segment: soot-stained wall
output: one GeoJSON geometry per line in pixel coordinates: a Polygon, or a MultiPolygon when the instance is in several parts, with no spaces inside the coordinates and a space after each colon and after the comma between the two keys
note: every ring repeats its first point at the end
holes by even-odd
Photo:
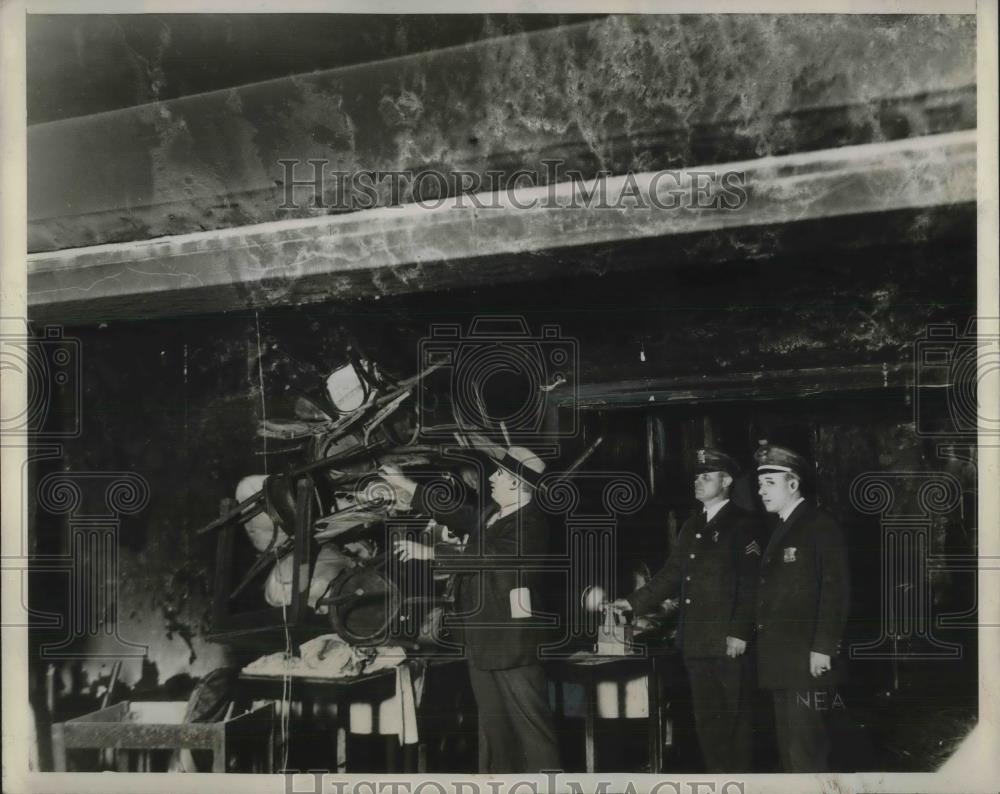
{"type": "MultiPolygon", "coordinates": [[[[425,19],[403,16],[375,21],[320,15],[306,36],[299,17],[260,20],[220,16],[194,34],[187,18],[29,20],[31,109],[34,119],[59,118],[29,127],[29,251],[44,251],[172,235],[316,215],[309,194],[300,190],[298,211],[282,200],[289,179],[309,179],[307,171],[285,172],[281,159],[325,161],[330,171],[463,171],[487,184],[491,169],[510,175],[522,167],[540,174],[539,182],[562,181],[544,163],[554,159],[585,176],[699,166],[968,129],[975,126],[975,18],[969,15],[635,15],[599,19],[566,17],[564,26],[532,31],[552,18],[456,18],[431,31],[425,19]],[[292,74],[296,59],[272,46],[278,40],[302,42],[298,63],[306,73],[292,74]],[[266,37],[256,64],[246,64],[238,50],[266,37]],[[325,30],[331,45],[316,48],[316,32],[325,30]],[[181,64],[196,52],[200,74],[181,64]],[[120,109],[99,114],[114,99],[120,109]]],[[[430,179],[402,200],[434,199],[439,182],[430,179]]],[[[337,206],[345,192],[332,177],[323,192],[328,206],[337,206]]],[[[378,182],[379,205],[397,202],[389,180],[378,182]]]]}
{"type": "MultiPolygon", "coordinates": [[[[245,474],[289,467],[291,458],[265,450],[255,431],[262,409],[261,378],[264,384],[264,411],[281,412],[285,387],[314,388],[344,359],[344,344],[360,341],[366,354],[397,374],[411,374],[418,366],[419,342],[436,322],[467,324],[477,315],[521,315],[535,334],[542,324],[555,324],[579,346],[578,384],[715,373],[758,373],[765,390],[770,371],[815,367],[843,367],[875,363],[904,364],[912,359],[912,344],[929,322],[954,322],[962,329],[975,307],[974,249],[966,235],[913,246],[868,247],[846,256],[842,251],[675,269],[669,263],[628,273],[278,310],[74,328],[65,333],[80,339],[82,362],[82,434],[64,443],[64,457],[35,465],[34,483],[51,470],[135,472],[149,483],[150,503],[137,515],[122,517],[118,576],[119,632],[123,639],[150,645],[144,674],[162,682],[179,673],[202,674],[226,661],[224,649],[205,641],[215,542],[194,533],[218,513],[219,503],[245,474]]],[[[854,476],[875,466],[937,469],[951,464],[936,459],[916,433],[906,396],[893,392],[849,407],[813,403],[814,449],[823,478],[821,497],[846,523],[854,520],[845,495],[854,476]]],[[[65,520],[37,508],[33,522],[33,543],[38,552],[65,553],[65,520]]],[[[33,591],[41,608],[65,611],[68,596],[53,580],[36,578],[33,591]]],[[[137,660],[126,665],[125,680],[134,682],[143,672],[137,660]]],[[[85,664],[92,676],[108,661],[85,664]]],[[[81,650],[101,650],[81,641],[81,650]]],[[[641,456],[642,444],[628,447],[641,456]]],[[[52,635],[35,632],[37,642],[52,635]]]]}

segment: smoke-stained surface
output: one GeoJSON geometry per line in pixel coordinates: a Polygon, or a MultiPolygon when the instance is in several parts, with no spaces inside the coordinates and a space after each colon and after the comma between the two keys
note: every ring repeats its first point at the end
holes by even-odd
{"type": "MultiPolygon", "coordinates": [[[[223,77],[213,48],[251,47],[262,23],[236,18],[194,28],[185,16],[141,23],[113,20],[29,18],[29,41],[38,41],[28,71],[34,123],[29,129],[29,251],[34,252],[195,232],[312,215],[316,211],[280,211],[284,158],[324,160],[330,169],[344,172],[436,169],[443,172],[544,171],[542,161],[556,157],[588,178],[602,170],[614,174],[696,166],[967,129],[975,126],[974,19],[966,16],[634,16],[571,22],[568,26],[516,32],[553,23],[551,19],[453,18],[439,27],[416,16],[378,22],[348,48],[353,66],[325,65],[317,53],[308,72],[291,74],[295,59],[273,65],[272,79],[241,86],[235,73],[223,77]],[[76,89],[93,65],[112,82],[76,89]],[[193,74],[189,51],[202,53],[204,68],[193,74]],[[54,42],[63,45],[54,65],[45,59],[54,42]],[[100,61],[117,59],[130,68],[109,70],[100,61]],[[119,97],[110,111],[98,97],[119,97]]],[[[302,21],[267,21],[269,37],[294,36],[302,21]]],[[[352,38],[336,21],[330,41],[352,38]]],[[[388,186],[381,188],[380,202],[390,202],[388,186]]],[[[239,60],[251,79],[255,68],[239,60]]]]}
{"type": "MultiPolygon", "coordinates": [[[[663,562],[692,509],[688,465],[696,448],[717,444],[748,464],[761,439],[797,447],[816,462],[810,492],[848,531],[854,586],[850,644],[878,643],[885,588],[882,541],[894,516],[853,498],[861,485],[893,473],[895,507],[907,514],[927,507],[922,482],[943,478],[962,487],[958,502],[941,506],[921,527],[930,555],[969,559],[976,554],[975,451],[967,437],[945,451],[949,395],[916,390],[918,342],[934,324],[951,324],[960,338],[976,306],[974,193],[967,150],[959,170],[933,136],[972,131],[975,125],[975,19],[963,16],[726,16],[300,18],[291,16],[30,17],[29,22],[29,248],[46,270],[31,289],[76,289],[74,296],[39,305],[29,320],[60,324],[79,345],[79,409],[62,395],[55,422],[80,422],[52,455],[42,449],[29,471],[29,499],[47,482],[84,473],[130,473],[149,491],[141,506],[115,515],[115,575],[96,571],[115,587],[117,635],[83,631],[68,647],[82,658],[55,662],[60,717],[91,711],[123,642],[149,645],[146,659],[129,658],[120,681],[138,695],[186,697],[193,680],[248,653],[207,639],[215,580],[215,536],[197,534],[247,475],[288,471],[305,460],[300,449],[256,435],[262,419],[290,419],[298,394],[322,398],[326,376],[348,361],[348,347],[396,378],[413,376],[431,327],[502,316],[523,318],[531,335],[550,324],[579,354],[569,385],[552,387],[547,420],[572,414],[574,435],[559,440],[564,463],[602,437],[589,468],[629,474],[648,485],[648,504],[616,526],[615,576],[623,584],[663,562]],[[830,154],[802,173],[782,160],[733,222],[706,230],[609,226],[593,214],[568,234],[556,215],[509,216],[494,227],[482,215],[458,227],[361,215],[352,233],[321,230],[303,242],[294,223],[254,238],[253,224],[326,215],[327,210],[283,210],[283,156],[345,170],[545,171],[550,158],[584,174],[642,172],[793,154],[830,154]],[[928,147],[925,160],[882,148],[868,175],[838,149],[912,140],[928,147]],[[771,200],[793,214],[779,223],[752,214],[771,200]],[[531,250],[487,249],[494,240],[543,240],[531,250]],[[902,183],[907,202],[881,204],[880,187],[902,183]],[[79,272],[97,260],[108,269],[85,278],[79,272]],[[823,185],[816,195],[800,187],[816,177],[823,185]],[[592,227],[613,235],[582,239],[592,227]]],[[[975,572],[942,559],[918,573],[942,639],[963,649],[956,659],[864,660],[847,697],[867,742],[838,760],[844,769],[934,769],[977,718],[975,572]]],[[[31,554],[70,555],[74,521],[101,513],[104,492],[87,487],[76,514],[36,499],[29,520],[31,554]]],[[[37,569],[31,581],[31,605],[54,614],[68,613],[77,594],[62,572],[37,569]]],[[[483,390],[488,407],[511,411],[531,386],[502,373],[483,390]]],[[[33,630],[33,700],[44,700],[46,664],[39,650],[65,636],[66,628],[33,630]]],[[[733,500],[758,510],[753,473],[738,478],[733,500]]],[[[452,389],[447,370],[427,379],[430,391],[452,389]]],[[[902,659],[922,640],[903,636],[902,659]]],[[[904,595],[914,582],[892,583],[904,595]]]]}

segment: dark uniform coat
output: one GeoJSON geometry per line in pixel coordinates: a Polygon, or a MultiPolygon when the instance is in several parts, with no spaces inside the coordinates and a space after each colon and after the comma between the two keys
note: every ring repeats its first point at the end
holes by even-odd
{"type": "Polygon", "coordinates": [[[755,518],[730,501],[721,508],[706,525],[703,511],[689,518],[682,527],[676,548],[665,565],[647,585],[626,598],[637,614],[648,612],[665,599],[680,596],[680,618],[678,637],[685,658],[710,658],[726,656],[726,637],[731,636],[748,642],[752,639],[754,623],[753,613],[760,549],[755,537],[755,518]]]}
{"type": "Polygon", "coordinates": [[[786,521],[775,528],[762,556],[756,606],[758,675],[761,688],[794,690],[834,684],[842,680],[843,666],[838,656],[849,607],[849,568],[842,530],[832,518],[804,500],[795,508],[786,521]],[[812,651],[829,655],[832,661],[831,672],[814,679],[809,671],[809,656],[812,651]]]}
{"type": "Polygon", "coordinates": [[[538,572],[519,570],[524,563],[509,558],[539,558],[548,552],[549,528],[546,515],[531,501],[526,506],[491,523],[488,517],[481,522],[482,529],[472,533],[464,553],[456,556],[439,556],[435,562],[435,568],[455,571],[455,617],[459,622],[456,638],[465,644],[469,661],[480,670],[500,670],[539,663],[538,646],[552,637],[542,618],[522,616],[529,610],[537,616],[541,608],[541,580],[538,572]],[[496,557],[507,557],[504,562],[496,557]]]}
{"type": "Polygon", "coordinates": [[[548,523],[545,516],[532,501],[517,511],[493,521],[486,516],[471,535],[464,553],[456,556],[436,556],[435,567],[455,570],[454,584],[456,639],[464,643],[469,666],[469,674],[478,709],[479,772],[488,773],[533,773],[560,767],[559,745],[549,704],[546,677],[538,655],[539,646],[550,638],[550,628],[539,618],[541,582],[538,572],[522,571],[527,558],[539,558],[548,551],[548,523]]]}

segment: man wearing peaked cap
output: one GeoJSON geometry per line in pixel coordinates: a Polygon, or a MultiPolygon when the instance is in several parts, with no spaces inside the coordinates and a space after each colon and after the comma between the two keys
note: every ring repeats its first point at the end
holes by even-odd
{"type": "MultiPolygon", "coordinates": [[[[479,713],[479,772],[484,773],[533,773],[561,767],[554,723],[548,699],[548,683],[538,655],[538,647],[549,638],[547,628],[531,618],[538,613],[541,588],[538,572],[520,571],[510,561],[510,557],[538,557],[548,552],[548,520],[532,498],[545,470],[545,462],[528,448],[513,446],[493,456],[495,470],[489,479],[493,507],[475,522],[463,555],[449,557],[414,541],[396,541],[395,551],[401,560],[432,559],[437,569],[454,571],[454,605],[460,621],[455,635],[465,644],[471,682],[479,713]],[[506,562],[489,560],[499,556],[508,558],[506,562]],[[468,556],[480,555],[471,565],[468,556]]],[[[422,498],[415,483],[393,471],[393,486],[414,493],[413,504],[419,507],[422,498]]]]}
{"type": "Polygon", "coordinates": [[[740,469],[732,457],[712,448],[697,451],[693,462],[694,496],[702,507],[683,524],[676,547],[666,564],[646,586],[612,604],[619,611],[649,612],[667,598],[680,597],[678,639],[691,685],[696,732],[708,772],[750,772],[752,743],[750,712],[752,690],[747,651],[753,632],[753,604],[760,553],[754,517],[729,501],[730,488],[740,469]]]}
{"type": "Polygon", "coordinates": [[[839,653],[849,605],[849,570],[843,534],[836,521],[801,496],[801,481],[808,469],[808,461],[793,451],[779,446],[763,444],[756,454],[759,491],[765,510],[779,518],[762,556],[756,606],[758,677],[760,687],[772,691],[778,748],[784,772],[826,772],[830,746],[827,713],[844,705],[833,686],[842,679],[843,671],[839,653]]]}
{"type": "Polygon", "coordinates": [[[754,456],[758,469],[758,475],[762,472],[781,473],[791,472],[802,478],[809,469],[809,462],[802,456],[787,448],[763,443],[758,449],[754,456]]]}

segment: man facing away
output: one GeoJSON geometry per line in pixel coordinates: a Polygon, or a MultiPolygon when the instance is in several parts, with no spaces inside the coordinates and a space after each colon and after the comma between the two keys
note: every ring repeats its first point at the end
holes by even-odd
{"type": "MultiPolygon", "coordinates": [[[[480,519],[472,530],[463,556],[436,555],[435,548],[410,540],[395,541],[395,552],[403,562],[413,559],[432,560],[438,570],[455,570],[455,609],[468,661],[470,678],[478,709],[479,771],[483,773],[535,772],[558,769],[560,765],[554,722],[548,699],[547,681],[537,651],[546,638],[546,630],[531,619],[537,611],[540,586],[537,573],[519,571],[515,557],[537,558],[548,552],[548,521],[532,498],[546,464],[527,448],[514,446],[505,451],[489,479],[491,499],[496,507],[480,519]],[[479,559],[462,561],[471,554],[479,554],[479,559]],[[490,560],[499,556],[508,560],[490,560]]],[[[393,470],[386,475],[393,487],[415,494],[417,484],[393,470]]]]}
{"type": "Polygon", "coordinates": [[[765,548],[761,562],[756,611],[758,678],[760,687],[771,691],[774,707],[777,744],[784,772],[827,772],[830,744],[827,716],[839,701],[833,686],[842,679],[843,671],[838,657],[849,604],[849,571],[843,533],[835,521],[801,496],[801,480],[808,467],[806,460],[789,449],[773,445],[761,447],[757,452],[759,493],[766,511],[777,516],[778,522],[765,548]]]}
{"type": "Polygon", "coordinates": [[[751,769],[752,733],[750,716],[751,686],[746,650],[753,633],[754,594],[760,551],[753,517],[729,500],[730,488],[740,469],[734,459],[716,449],[698,450],[694,464],[694,495],[703,508],[685,522],[679,535],[677,546],[664,566],[645,587],[611,604],[618,611],[648,612],[665,599],[680,596],[678,639],[690,681],[696,730],[708,772],[743,772],[751,769]]]}

